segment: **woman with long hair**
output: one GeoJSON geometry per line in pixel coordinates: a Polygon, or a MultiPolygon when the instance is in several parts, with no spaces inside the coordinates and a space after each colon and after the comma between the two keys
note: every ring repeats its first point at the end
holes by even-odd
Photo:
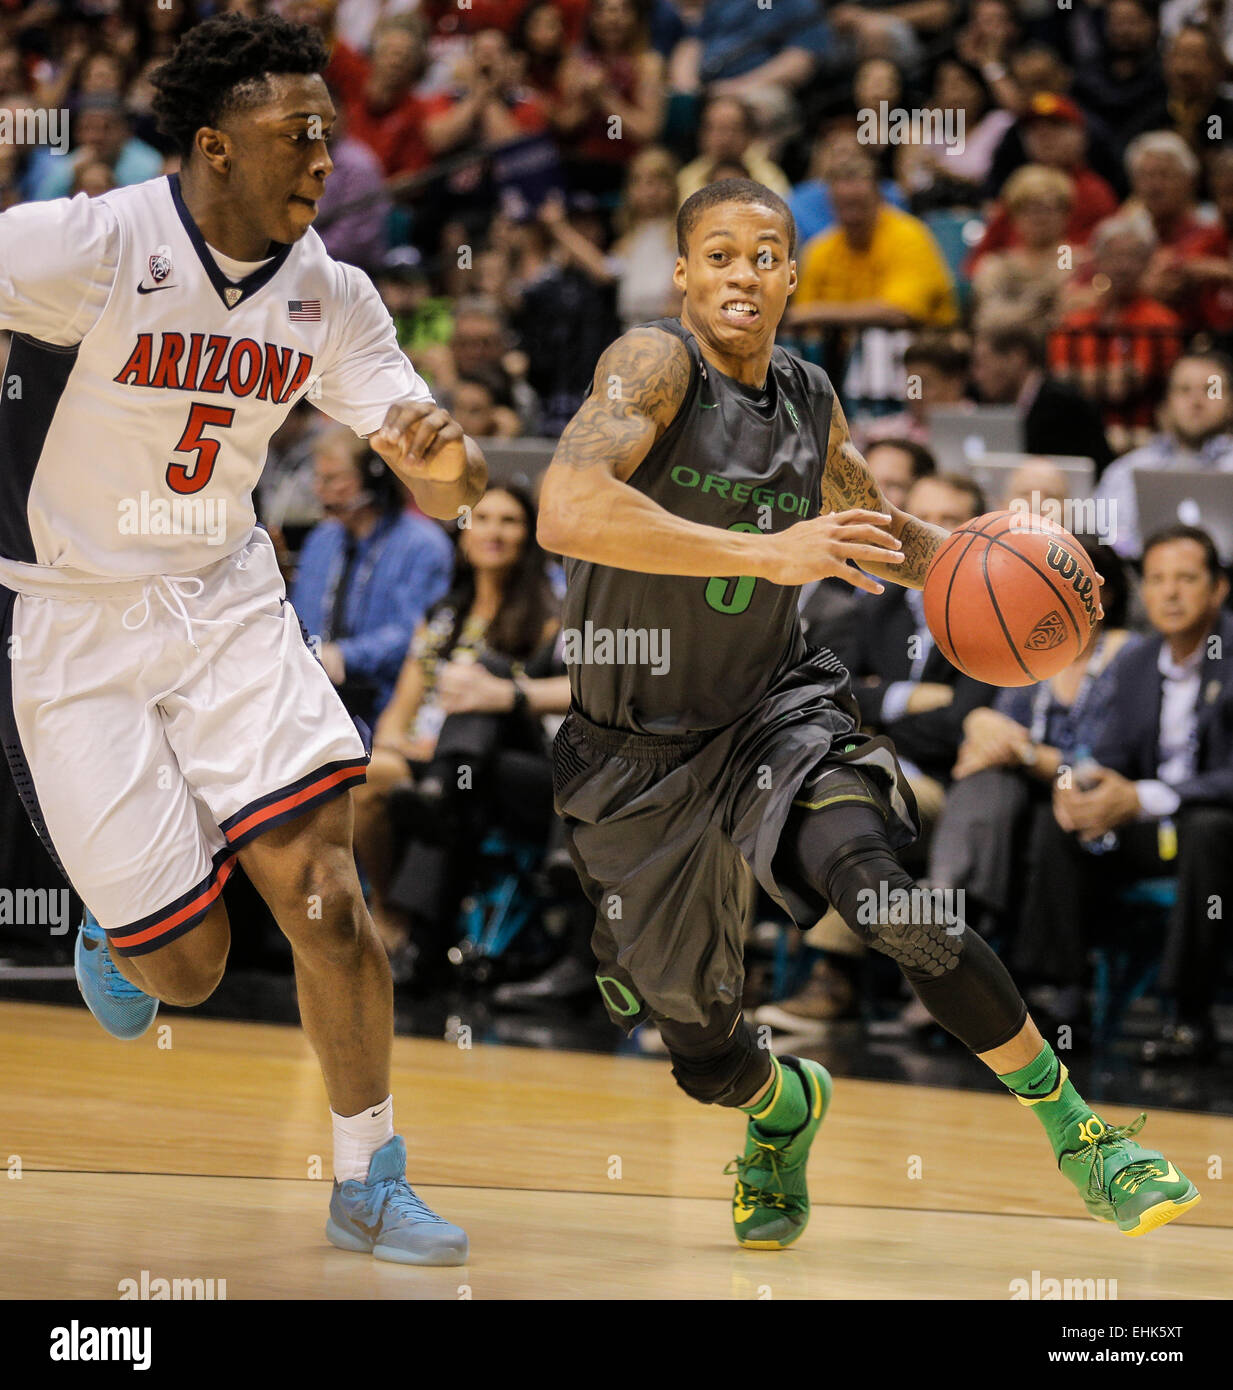
{"type": "MultiPolygon", "coordinates": [[[[356,796],[355,845],[371,889],[371,911],[383,940],[397,965],[406,961],[414,925],[437,933],[449,924],[438,919],[448,912],[455,876],[443,853],[428,856],[438,881],[413,902],[397,890],[398,847],[390,809],[417,842],[426,828],[442,829],[453,823],[454,763],[470,758],[479,796],[469,793],[468,808],[484,803],[483,772],[500,750],[516,749],[546,758],[540,717],[568,707],[568,681],[564,675],[552,675],[559,608],[550,579],[546,557],[535,540],[536,516],[533,499],[519,486],[492,487],[476,505],[459,536],[456,577],[449,593],[430,609],[415,636],[392,697],[377,722],[367,780],[356,796]]],[[[424,887],[432,876],[422,864],[411,880],[424,887]]]]}

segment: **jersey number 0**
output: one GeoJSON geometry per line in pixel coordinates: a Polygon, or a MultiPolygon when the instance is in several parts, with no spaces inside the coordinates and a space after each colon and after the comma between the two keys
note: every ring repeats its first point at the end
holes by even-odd
{"type": "MultiPolygon", "coordinates": [[[[708,580],[705,589],[705,599],[708,605],[717,611],[729,615],[735,615],[744,612],[749,607],[757,580],[756,576],[742,576],[737,578],[713,577],[708,580]]],[[[726,528],[735,531],[759,533],[761,528],[751,522],[737,522],[726,528]]]]}

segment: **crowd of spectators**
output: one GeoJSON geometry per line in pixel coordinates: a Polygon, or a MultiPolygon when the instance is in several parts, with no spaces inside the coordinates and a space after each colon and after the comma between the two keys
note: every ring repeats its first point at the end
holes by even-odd
{"type": "MultiPolygon", "coordinates": [[[[150,74],[186,29],[219,10],[276,11],[320,30],[331,47],[327,77],[339,115],[317,228],[332,253],[372,274],[411,361],[472,435],[495,442],[558,436],[584,396],[600,352],[623,328],[676,312],[674,212],[687,195],[717,178],[752,177],[785,196],[798,222],[800,281],[780,341],[829,369],[888,497],[949,528],[1016,495],[1074,501],[1074,481],[1055,460],[1089,460],[1087,491],[1115,517],[1099,553],[1110,592],[1101,634],[1076,665],[1041,690],[994,692],[949,669],[929,640],[918,596],[895,589],[875,600],[828,581],[801,594],[805,628],[849,661],[868,723],[892,733],[911,769],[928,827],[916,869],[975,895],[982,929],[1018,953],[1035,979],[1060,991],[1082,987],[1093,913],[1081,906],[1138,863],[1127,848],[1150,825],[1162,850],[1142,876],[1177,878],[1161,984],[1175,1011],[1161,1050],[1192,1056],[1211,1046],[1211,991],[1229,977],[1219,929],[1182,921],[1211,885],[1194,868],[1233,819],[1233,686],[1220,662],[1230,633],[1221,555],[1200,531],[1171,533],[1138,512],[1135,476],[1144,470],[1233,474],[1233,249],[1233,6],[1213,0],[1078,0],[1064,7],[1012,0],[293,0],[0,0],[0,116],[31,108],[70,111],[68,151],[0,141],[0,204],[106,191],[172,170],[176,160],[152,121],[150,74]],[[945,453],[934,412],[979,418],[998,407],[1018,418],[1025,465],[1000,496],[984,496],[965,457],[945,453]],[[1063,952],[1023,925],[1021,884],[1033,853],[1055,864],[1029,909],[1069,942],[1063,952]],[[1103,796],[1101,816],[1050,791],[1059,761],[1090,754],[1089,798],[1103,796]],[[1117,852],[1087,855],[1082,841],[1113,835],[1117,852]],[[990,795],[1004,820],[978,813],[990,795]]],[[[562,573],[535,545],[533,489],[508,479],[455,535],[419,515],[365,447],[302,405],[275,436],[257,502],[279,547],[296,605],[346,703],[377,732],[372,778],[359,800],[359,854],[384,940],[406,976],[444,955],[466,889],[449,840],[480,841],[488,827],[549,841],[546,733],[569,702],[558,627],[562,573]],[[482,796],[454,796],[462,765],[482,767],[482,796]]],[[[772,1005],[777,1026],[818,1026],[860,1011],[861,978],[822,927],[820,962],[801,996],[772,1005]]],[[[576,967],[586,932],[570,933],[576,967]]]]}

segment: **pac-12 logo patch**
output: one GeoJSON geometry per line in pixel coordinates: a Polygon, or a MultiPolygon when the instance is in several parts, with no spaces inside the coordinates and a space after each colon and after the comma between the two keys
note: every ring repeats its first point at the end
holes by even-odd
{"type": "Polygon", "coordinates": [[[160,245],[149,258],[148,263],[151,276],[156,284],[161,284],[170,274],[173,268],[170,247],[166,245],[160,245]]]}
{"type": "Polygon", "coordinates": [[[1031,651],[1049,651],[1065,640],[1065,628],[1061,613],[1057,610],[1052,610],[1036,624],[1024,642],[1024,649],[1031,651]]]}

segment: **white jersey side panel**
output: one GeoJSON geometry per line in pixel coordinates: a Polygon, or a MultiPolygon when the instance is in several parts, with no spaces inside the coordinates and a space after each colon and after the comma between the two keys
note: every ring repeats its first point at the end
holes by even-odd
{"type": "Polygon", "coordinates": [[[245,545],[255,523],[252,496],[271,437],[295,402],[305,397],[358,434],[372,433],[395,401],[432,397],[397,344],[392,322],[367,276],[332,260],[313,230],[236,286],[225,279],[180,200],[176,180],[162,178],[87,200],[82,196],[0,214],[0,251],[7,253],[0,281],[0,325],[15,331],[6,378],[19,377],[19,394],[0,390],[0,584],[40,592],[57,579],[121,579],[198,570],[245,545]]]}

